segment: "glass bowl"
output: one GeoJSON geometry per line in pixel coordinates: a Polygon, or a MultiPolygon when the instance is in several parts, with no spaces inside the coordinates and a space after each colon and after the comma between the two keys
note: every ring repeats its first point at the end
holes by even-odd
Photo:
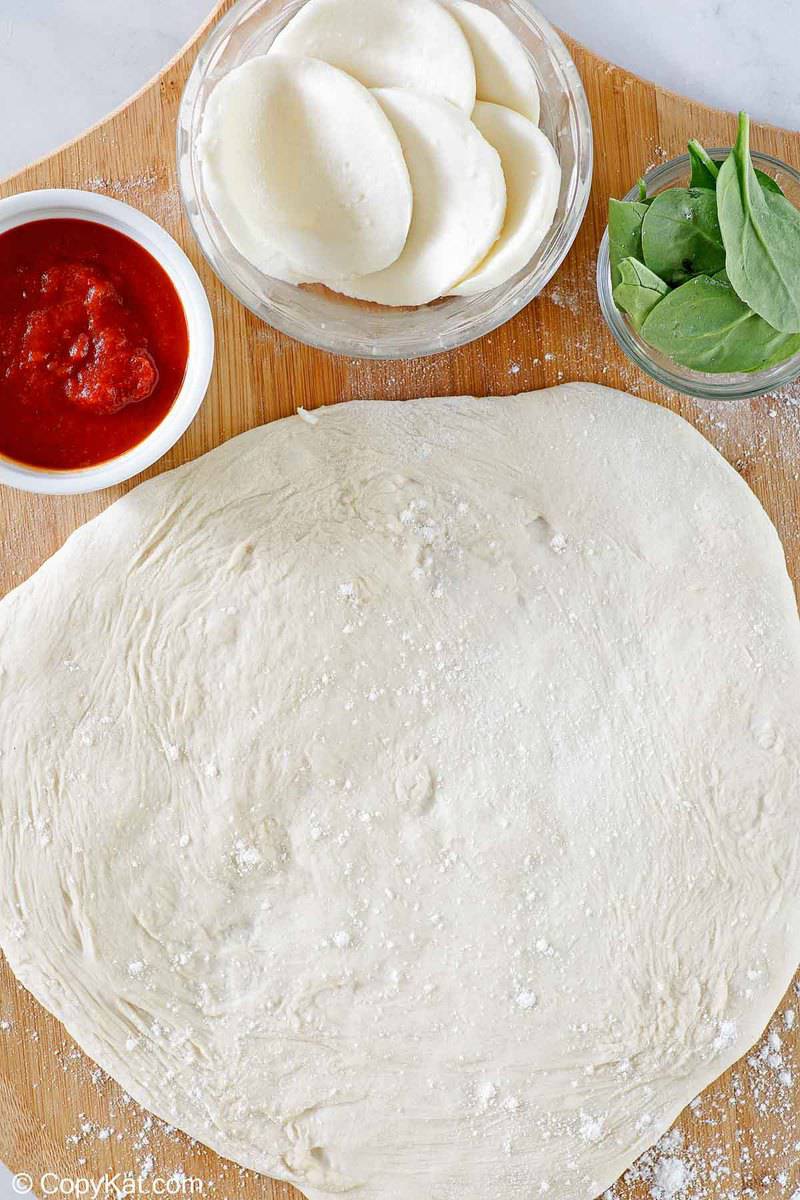
{"type": "MultiPolygon", "coordinates": [[[[617,307],[612,296],[608,228],[600,245],[597,263],[597,291],[603,316],[618,345],[638,367],[667,388],[696,398],[723,400],[737,400],[756,396],[782,388],[800,376],[800,353],[778,365],[756,372],[721,374],[699,372],[682,366],[646,343],[627,317],[617,307]]],[[[752,151],[753,164],[778,182],[789,200],[800,208],[800,171],[770,155],[752,151]]],[[[671,187],[688,185],[691,172],[689,154],[684,154],[648,172],[645,177],[649,197],[671,187]]],[[[712,147],[707,150],[713,159],[720,160],[728,156],[731,147],[712,147]]],[[[623,199],[632,202],[638,198],[638,187],[634,186],[623,199]]]]}
{"type": "Polygon", "coordinates": [[[395,309],[351,300],[317,286],[296,286],[268,277],[252,266],[232,245],[205,196],[196,150],[196,139],[210,92],[223,76],[249,58],[266,52],[277,34],[302,6],[305,0],[239,0],[212,31],[197,58],[182,97],[177,132],[177,156],[181,192],[191,227],[209,264],[226,287],[257,316],[280,331],[310,345],[336,354],[377,359],[411,359],[445,351],[477,339],[509,320],[544,288],[564,259],[577,234],[587,206],[591,182],[593,154],[591,120],[583,86],[574,63],[557,33],[527,0],[479,0],[506,23],[525,46],[533,64],[541,92],[541,126],[556,148],[562,167],[562,186],[554,224],[529,264],[506,284],[475,297],[446,297],[418,309],[395,309]]]}

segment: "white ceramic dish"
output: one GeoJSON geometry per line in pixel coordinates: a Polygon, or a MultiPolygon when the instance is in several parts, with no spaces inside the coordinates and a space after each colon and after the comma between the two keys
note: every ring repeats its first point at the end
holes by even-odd
{"type": "Polygon", "coordinates": [[[189,353],[183,384],[171,408],[161,422],[143,441],[123,454],[99,464],[74,470],[60,470],[26,465],[0,455],[0,483],[26,491],[60,495],[87,493],[117,484],[141,472],[164,455],[179,439],[193,420],[207,391],[214,358],[214,331],[210,308],[204,288],[192,264],[174,240],[154,221],[126,203],[95,193],[69,189],[44,189],[19,194],[0,200],[0,234],[32,221],[57,218],[85,219],[112,228],[128,236],[149,252],[167,272],[180,298],[187,322],[189,353]]]}

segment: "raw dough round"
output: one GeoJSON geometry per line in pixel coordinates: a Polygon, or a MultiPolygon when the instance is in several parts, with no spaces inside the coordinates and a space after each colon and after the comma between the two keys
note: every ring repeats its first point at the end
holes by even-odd
{"type": "Polygon", "coordinates": [[[528,263],[550,229],[556,212],[561,184],[561,167],[552,145],[538,127],[512,109],[478,101],[472,119],[482,136],[499,152],[507,189],[507,205],[505,221],[499,238],[483,262],[464,280],[450,291],[455,295],[471,295],[486,291],[505,283],[528,263]]]}
{"type": "Polygon", "coordinates": [[[469,44],[475,65],[477,99],[512,108],[538,125],[540,113],[540,97],[535,72],[523,45],[500,18],[490,10],[468,0],[444,0],[445,5],[459,24],[469,44]]]}
{"type": "Polygon", "coordinates": [[[411,225],[403,252],[393,264],[381,272],[325,282],[345,295],[393,306],[413,306],[426,304],[442,295],[481,262],[496,241],[503,226],[506,209],[506,185],[499,156],[468,117],[447,101],[398,88],[373,91],[399,137],[410,175],[414,201],[411,225]]]}
{"type": "Polygon", "coordinates": [[[346,71],[368,87],[404,87],[447,99],[469,114],[476,100],[475,66],[469,45],[457,21],[435,0],[329,0],[309,0],[274,40],[273,51],[283,54],[305,55],[321,59],[346,71]]]}
{"type": "Polygon", "coordinates": [[[293,1182],[312,1200],[343,1193],[355,1200],[461,1200],[491,1193],[506,1200],[593,1198],[662,1133],[684,1104],[753,1044],[789,982],[800,940],[799,761],[800,626],[779,540],[744,482],[689,425],[660,407],[587,384],[509,399],[349,404],[253,430],[190,465],[141,485],[80,531],[33,578],[0,604],[0,748],[3,762],[0,939],[15,972],[102,1066],[155,1113],[244,1165],[293,1182]]]}
{"type": "Polygon", "coordinates": [[[231,241],[248,260],[266,273],[293,282],[381,270],[397,259],[405,244],[412,213],[411,185],[399,141],[381,108],[368,89],[337,68],[316,60],[271,54],[250,59],[220,80],[209,98],[198,146],[205,190],[231,241]]]}

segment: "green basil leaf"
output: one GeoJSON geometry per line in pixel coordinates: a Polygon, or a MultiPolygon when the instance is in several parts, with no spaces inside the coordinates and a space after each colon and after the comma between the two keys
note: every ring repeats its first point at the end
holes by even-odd
{"type": "Polygon", "coordinates": [[[608,220],[609,246],[612,286],[619,282],[619,263],[626,257],[642,258],[641,232],[644,215],[648,211],[646,205],[636,202],[624,202],[612,198],[609,202],[609,216],[608,220]]]}
{"type": "Polygon", "coordinates": [[[800,333],[800,212],[784,196],[761,187],[753,169],[749,146],[749,117],[743,112],[739,120],[739,132],[736,144],[720,171],[717,189],[719,216],[726,252],[726,268],[733,287],[741,299],[778,331],[789,333],[800,333]]]}
{"type": "Polygon", "coordinates": [[[644,177],[640,177],[637,182],[638,194],[638,202],[646,205],[650,203],[647,193],[647,185],[644,177]]]}
{"type": "MultiPolygon", "coordinates": [[[[689,156],[692,170],[690,186],[695,187],[704,187],[716,189],[718,176],[722,163],[711,158],[700,143],[695,138],[688,143],[689,156]]],[[[756,167],[755,174],[764,190],[783,195],[783,191],[777,181],[756,167]]]]}
{"type": "Polygon", "coordinates": [[[657,275],[671,285],[679,285],[694,275],[705,274],[710,275],[725,266],[726,258],[717,213],[717,199],[713,190],[702,188],[671,188],[657,195],[648,208],[642,224],[642,244],[644,263],[657,275]]]}
{"type": "Polygon", "coordinates": [[[698,276],[671,292],[655,306],[645,321],[641,331],[642,337],[652,346],[680,364],[694,370],[711,373],[753,372],[781,363],[800,351],[800,333],[788,335],[773,328],[739,299],[736,293],[724,280],[698,276]]]}
{"type": "Polygon", "coordinates": [[[754,172],[763,190],[775,193],[779,195],[785,195],[778,182],[758,168],[754,168],[754,172]]]}
{"type": "Polygon", "coordinates": [[[720,167],[708,154],[703,147],[695,138],[688,142],[688,149],[691,167],[691,173],[690,186],[715,190],[720,167]]]}
{"type": "Polygon", "coordinates": [[[635,328],[640,329],[648,315],[669,291],[668,285],[635,258],[630,257],[622,260],[619,266],[620,281],[613,291],[613,297],[618,308],[627,313],[635,328]]]}

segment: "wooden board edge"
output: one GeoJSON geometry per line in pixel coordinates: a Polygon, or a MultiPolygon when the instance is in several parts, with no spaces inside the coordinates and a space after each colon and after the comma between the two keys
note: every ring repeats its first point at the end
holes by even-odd
{"type": "MultiPolygon", "coordinates": [[[[107,114],[65,142],[0,178],[0,188],[7,193],[12,190],[16,181],[32,170],[43,168],[49,160],[59,157],[105,127],[130,110],[150,92],[159,88],[166,77],[183,64],[187,68],[213,27],[233,5],[234,0],[219,0],[198,28],[158,72],[107,114]]],[[[641,87],[654,89],[658,99],[667,102],[689,103],[713,120],[718,120],[721,116],[731,122],[735,120],[735,114],[702,101],[693,100],[674,89],[668,88],[597,53],[557,26],[553,26],[572,58],[578,60],[584,56],[592,56],[599,69],[611,74],[619,72],[641,87]]],[[[758,120],[753,120],[754,129],[776,137],[784,137],[798,132],[788,128],[758,120]]]]}
{"type": "Polygon", "coordinates": [[[184,63],[188,67],[188,60],[198,52],[202,42],[227,9],[232,6],[233,0],[217,0],[215,6],[201,25],[176,52],[156,75],[151,77],[138,89],[105,115],[73,137],[68,139],[50,151],[16,169],[6,176],[0,176],[0,187],[7,195],[16,181],[31,171],[43,168],[50,161],[77,147],[85,140],[109,126],[135,106],[151,92],[159,89],[164,79],[184,63]]]}

